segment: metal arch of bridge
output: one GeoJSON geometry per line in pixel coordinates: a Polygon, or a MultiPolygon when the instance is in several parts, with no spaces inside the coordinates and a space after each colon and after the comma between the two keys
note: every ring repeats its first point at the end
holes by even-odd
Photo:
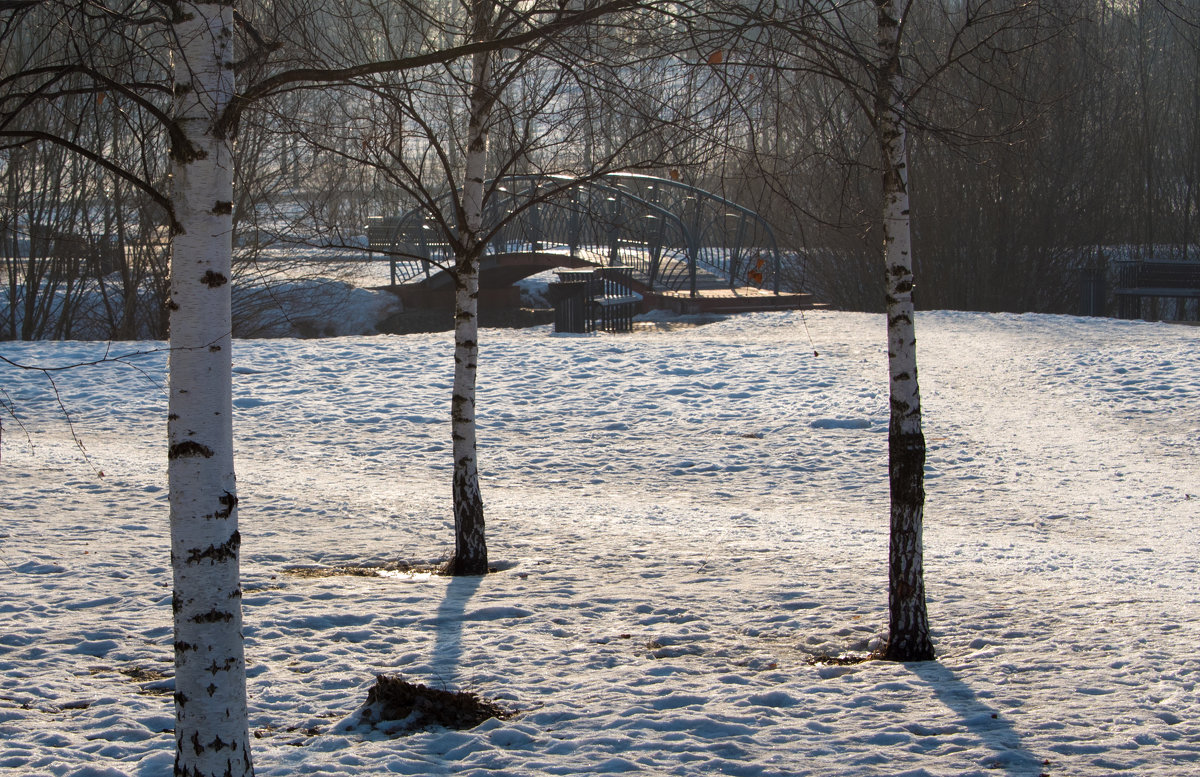
{"type": "MultiPolygon", "coordinates": [[[[621,266],[629,269],[633,279],[649,291],[684,292],[697,297],[697,275],[717,276],[731,288],[750,286],[779,291],[780,252],[772,229],[757,213],[714,194],[677,181],[638,174],[614,173],[583,182],[566,176],[525,175],[501,178],[485,204],[484,228],[495,230],[483,258],[536,254],[561,255],[571,265],[621,266]]],[[[395,219],[376,219],[368,229],[371,248],[390,256],[392,285],[433,281],[454,261],[453,253],[434,220],[422,209],[415,209],[395,219]]],[[[448,194],[438,201],[450,205],[448,194]]]]}

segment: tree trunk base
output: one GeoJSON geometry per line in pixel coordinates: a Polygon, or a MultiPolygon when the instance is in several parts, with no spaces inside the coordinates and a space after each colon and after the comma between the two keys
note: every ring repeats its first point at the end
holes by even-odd
{"type": "Polygon", "coordinates": [[[897,424],[894,420],[889,435],[889,460],[891,495],[890,543],[889,552],[889,639],[883,653],[883,659],[904,662],[926,661],[934,659],[934,651],[929,631],[924,581],[923,556],[923,513],[924,503],[923,472],[926,455],[925,442],[922,432],[904,434],[897,431],[897,424]]]}
{"type": "Polygon", "coordinates": [[[491,572],[486,558],[482,559],[474,559],[454,556],[441,568],[441,574],[448,576],[482,576],[491,572]]]}
{"type": "Polygon", "coordinates": [[[897,644],[890,644],[878,654],[881,660],[905,663],[931,661],[935,660],[935,653],[931,642],[925,640],[924,644],[916,644],[904,642],[897,644]]]}

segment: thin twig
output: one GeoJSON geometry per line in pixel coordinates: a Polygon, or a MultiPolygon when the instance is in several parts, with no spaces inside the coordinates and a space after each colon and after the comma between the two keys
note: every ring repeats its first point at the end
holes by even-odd
{"type": "MultiPolygon", "coordinates": [[[[31,434],[27,428],[16,414],[16,403],[7,392],[0,386],[0,392],[4,398],[0,400],[0,405],[13,419],[24,433],[31,450],[34,448],[31,434]]],[[[0,418],[0,456],[2,456],[3,440],[3,422],[0,418]]]]}
{"type": "MultiPolygon", "coordinates": [[[[106,347],[104,355],[97,359],[58,366],[51,366],[24,364],[13,360],[0,354],[0,362],[19,369],[42,373],[50,384],[57,403],[67,423],[72,438],[88,466],[100,477],[104,477],[104,473],[92,461],[81,438],[77,432],[71,416],[63,400],[53,377],[53,373],[66,371],[86,366],[95,366],[108,363],[118,363],[138,371],[144,378],[161,391],[166,391],[162,384],[141,367],[130,361],[136,357],[147,356],[171,350],[159,348],[132,352],[115,356],[110,355],[113,344],[109,343],[106,347]]],[[[8,394],[4,392],[7,402],[0,401],[0,405],[12,416],[25,433],[32,449],[33,445],[31,434],[15,414],[15,403],[8,394]]],[[[2,443],[2,428],[0,428],[0,443],[2,443]]]]}
{"type": "Polygon", "coordinates": [[[72,420],[70,414],[62,400],[56,384],[51,374],[47,371],[42,371],[50,384],[55,397],[67,423],[72,438],[75,442],[88,466],[96,473],[98,477],[103,477],[104,473],[92,463],[81,438],[77,434],[72,420]]]}
{"type": "Polygon", "coordinates": [[[129,364],[128,360],[143,356],[147,356],[170,351],[170,348],[159,348],[143,351],[136,351],[116,356],[110,356],[111,343],[109,344],[103,357],[89,361],[78,362],[67,365],[55,366],[50,366],[23,364],[12,360],[0,354],[0,361],[16,368],[26,370],[46,373],[55,372],[60,372],[87,366],[94,366],[102,364],[115,362],[129,364]]]}

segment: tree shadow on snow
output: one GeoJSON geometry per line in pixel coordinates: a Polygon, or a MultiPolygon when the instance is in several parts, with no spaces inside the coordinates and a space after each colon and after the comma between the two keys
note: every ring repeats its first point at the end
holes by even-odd
{"type": "Polygon", "coordinates": [[[433,656],[433,666],[447,684],[452,683],[459,669],[463,654],[463,625],[468,603],[478,590],[484,579],[484,576],[450,577],[444,597],[437,610],[434,623],[435,631],[435,642],[433,656]]]}
{"type": "MultiPolygon", "coordinates": [[[[1048,764],[1025,748],[1018,733],[1002,712],[981,700],[974,690],[954,674],[952,670],[936,662],[912,662],[902,665],[929,687],[940,702],[960,717],[964,728],[995,754],[984,760],[983,766],[997,773],[1026,776],[1044,774],[1048,764]]],[[[921,736],[933,736],[944,738],[948,732],[912,724],[911,733],[921,736]]]]}

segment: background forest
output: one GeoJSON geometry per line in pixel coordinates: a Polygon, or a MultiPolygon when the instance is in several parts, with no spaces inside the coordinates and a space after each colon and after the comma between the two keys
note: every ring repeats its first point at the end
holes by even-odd
{"type": "MultiPolygon", "coordinates": [[[[1077,312],[1080,269],[1147,255],[1192,258],[1200,216],[1200,5],[1191,0],[939,2],[913,5],[905,29],[916,273],[919,307],[995,311],[1077,312]]],[[[797,262],[793,281],[838,308],[879,310],[879,178],[864,91],[871,76],[857,63],[873,45],[872,4],[840,4],[835,24],[795,26],[797,3],[631,4],[662,15],[653,25],[629,10],[585,31],[565,32],[559,46],[507,50],[510,132],[491,134],[492,170],[584,173],[628,168],[685,180],[751,206],[767,217],[797,262]]],[[[116,36],[102,19],[72,15],[75,4],[13,2],[0,7],[0,339],[70,338],[82,323],[110,338],[165,337],[168,239],[169,47],[165,27],[148,24],[116,36]]],[[[457,65],[441,65],[400,79],[375,76],[269,90],[240,116],[235,191],[235,331],[248,336],[280,292],[268,282],[312,272],[334,278],[333,266],[284,263],[323,247],[322,260],[359,255],[367,217],[396,214],[420,201],[412,186],[436,195],[462,155],[460,118],[450,109],[457,65]]],[[[450,5],[297,2],[241,4],[239,87],[278,74],[437,50],[457,38],[465,23],[450,5]]],[[[146,14],[171,4],[133,2],[146,14]]]]}

